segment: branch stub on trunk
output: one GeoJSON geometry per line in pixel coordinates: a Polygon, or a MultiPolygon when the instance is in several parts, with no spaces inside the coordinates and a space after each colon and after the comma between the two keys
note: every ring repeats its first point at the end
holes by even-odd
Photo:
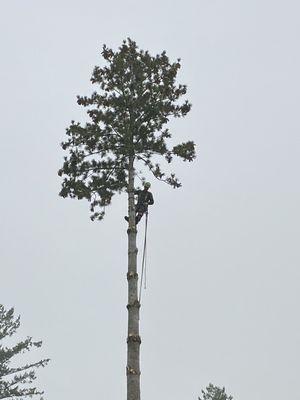
{"type": "Polygon", "coordinates": [[[142,373],[139,371],[137,371],[129,366],[127,366],[126,369],[127,375],[139,375],[142,373]]]}
{"type": "Polygon", "coordinates": [[[127,275],[127,280],[134,279],[138,279],[138,273],[136,272],[128,272],[127,275]]]}
{"type": "Polygon", "coordinates": [[[141,305],[139,301],[137,300],[136,300],[132,303],[128,303],[126,307],[127,307],[128,310],[135,307],[136,308],[140,308],[141,305]]]}

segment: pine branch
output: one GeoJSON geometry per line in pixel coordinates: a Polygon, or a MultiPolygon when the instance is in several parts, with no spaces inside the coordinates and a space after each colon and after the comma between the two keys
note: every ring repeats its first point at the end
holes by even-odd
{"type": "MultiPolygon", "coordinates": [[[[49,359],[44,359],[37,362],[23,365],[24,366],[10,368],[10,364],[14,356],[15,356],[30,350],[34,347],[41,347],[42,341],[34,342],[30,336],[24,340],[11,347],[12,348],[0,346],[0,399],[10,398],[11,399],[15,399],[23,397],[30,397],[44,393],[38,390],[34,387],[26,387],[29,385],[36,379],[36,368],[43,367],[49,362],[49,359]]],[[[12,309],[6,311],[2,305],[0,305],[0,323],[1,339],[3,338],[12,336],[16,331],[20,324],[20,317],[14,318],[14,310],[12,309]]]]}
{"type": "Polygon", "coordinates": [[[51,359],[44,359],[40,361],[35,363],[25,365],[25,366],[17,368],[12,368],[7,371],[8,372],[2,373],[1,371],[1,378],[4,377],[11,376],[9,375],[15,374],[20,372],[25,371],[32,368],[44,367],[50,360],[51,359]]]}
{"type": "Polygon", "coordinates": [[[181,186],[181,184],[173,173],[168,177],[164,178],[162,177],[166,175],[160,171],[160,168],[158,164],[156,164],[155,169],[152,163],[147,159],[143,158],[142,156],[138,155],[137,158],[143,161],[155,178],[167,184],[172,186],[173,188],[177,188],[181,186]]]}

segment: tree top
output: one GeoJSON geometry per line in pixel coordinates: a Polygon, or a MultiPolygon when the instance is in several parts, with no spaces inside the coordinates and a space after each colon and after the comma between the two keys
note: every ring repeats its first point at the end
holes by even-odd
{"type": "Polygon", "coordinates": [[[171,117],[183,117],[191,110],[191,104],[186,100],[180,101],[187,91],[186,85],[176,83],[177,73],[181,66],[179,59],[171,63],[165,51],[155,56],[150,55],[148,51],[141,50],[134,41],[129,38],[115,51],[104,45],[101,54],[104,61],[103,66],[96,66],[93,71],[91,81],[97,88],[90,96],[77,96],[77,103],[87,109],[89,120],[83,127],[79,122],[72,121],[66,132],[67,140],[62,143],[62,148],[68,153],[58,174],[64,177],[60,196],[80,199],[85,198],[90,202],[92,219],[102,219],[104,215],[103,208],[110,204],[114,194],[127,190],[128,178],[129,160],[147,167],[154,176],[175,188],[182,186],[174,174],[166,175],[161,169],[156,157],[161,156],[170,164],[175,155],[185,161],[193,161],[195,157],[195,144],[191,140],[169,148],[167,141],[173,136],[165,126],[171,117]]]}

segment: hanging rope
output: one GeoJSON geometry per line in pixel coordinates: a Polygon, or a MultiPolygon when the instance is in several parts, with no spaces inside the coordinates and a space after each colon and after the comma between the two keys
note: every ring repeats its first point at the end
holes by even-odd
{"type": "Polygon", "coordinates": [[[144,238],[143,252],[142,263],[141,280],[140,280],[139,299],[139,304],[141,301],[141,297],[142,291],[143,281],[144,279],[144,289],[146,289],[146,272],[147,252],[147,238],[148,218],[148,210],[146,213],[145,229],[144,238]]]}

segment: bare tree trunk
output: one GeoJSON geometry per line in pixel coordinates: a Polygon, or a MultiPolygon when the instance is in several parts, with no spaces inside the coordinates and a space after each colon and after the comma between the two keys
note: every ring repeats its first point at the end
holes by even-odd
{"type": "Polygon", "coordinates": [[[135,220],[134,187],[134,157],[129,158],[128,194],[128,205],[129,225],[127,233],[128,233],[128,271],[127,275],[128,285],[128,302],[127,306],[128,312],[128,326],[127,349],[127,400],[140,400],[140,347],[141,339],[139,335],[139,314],[140,304],[138,300],[138,285],[137,262],[137,255],[136,236],[137,234],[135,220]]]}

